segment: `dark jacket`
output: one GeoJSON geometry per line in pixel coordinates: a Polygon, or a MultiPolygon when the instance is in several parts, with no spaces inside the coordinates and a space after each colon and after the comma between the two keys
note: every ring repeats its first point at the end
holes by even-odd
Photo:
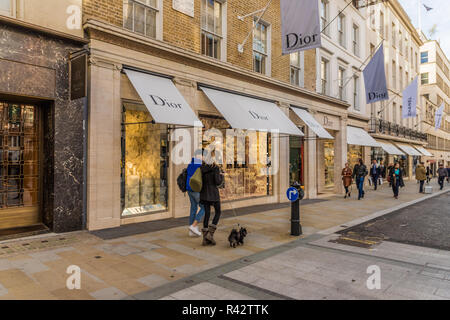
{"type": "Polygon", "coordinates": [[[444,177],[448,177],[447,169],[445,168],[439,168],[437,172],[439,177],[441,178],[444,177]]]}
{"type": "Polygon", "coordinates": [[[380,173],[382,178],[385,179],[386,177],[386,170],[387,170],[385,166],[384,165],[380,165],[380,173]]]}
{"type": "Polygon", "coordinates": [[[395,167],[392,167],[389,172],[389,175],[391,183],[395,183],[393,182],[399,179],[399,185],[400,187],[404,187],[404,183],[403,178],[404,173],[402,168],[399,168],[399,175],[395,175],[395,167]]]}
{"type": "Polygon", "coordinates": [[[372,163],[372,166],[370,168],[370,174],[372,177],[377,178],[381,175],[381,171],[380,166],[376,165],[375,166],[376,166],[375,171],[375,175],[374,172],[374,165],[372,163]]]}
{"type": "Polygon", "coordinates": [[[367,176],[368,173],[367,168],[364,164],[362,165],[357,164],[354,166],[353,173],[353,177],[356,177],[358,180],[358,178],[367,176]]]}
{"type": "Polygon", "coordinates": [[[203,163],[201,167],[202,177],[202,189],[200,193],[200,198],[201,202],[215,202],[220,201],[220,196],[218,186],[222,184],[224,178],[220,171],[219,167],[216,165],[211,165],[203,163]]]}
{"type": "Polygon", "coordinates": [[[191,178],[194,174],[197,169],[202,166],[202,162],[200,159],[192,158],[192,160],[190,164],[188,165],[187,169],[187,173],[186,190],[188,191],[192,191],[191,186],[190,188],[189,182],[191,178]]]}

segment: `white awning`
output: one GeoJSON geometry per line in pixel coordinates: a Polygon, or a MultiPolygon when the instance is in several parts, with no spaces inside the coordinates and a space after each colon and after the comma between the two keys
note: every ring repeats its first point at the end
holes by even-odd
{"type": "Polygon", "coordinates": [[[306,110],[294,107],[291,107],[291,110],[309,127],[319,138],[330,139],[335,139],[330,135],[331,134],[322,127],[310,113],[306,110]]]}
{"type": "Polygon", "coordinates": [[[371,147],[380,147],[380,144],[373,138],[364,130],[360,128],[349,126],[347,126],[347,143],[350,145],[368,146],[371,147]]]}
{"type": "Polygon", "coordinates": [[[424,148],[420,146],[416,146],[414,147],[422,153],[422,155],[427,156],[433,156],[433,154],[432,154],[427,150],[424,148]]]}
{"type": "Polygon", "coordinates": [[[397,146],[408,155],[413,156],[421,156],[422,154],[411,146],[397,143],[397,146]]]}
{"type": "Polygon", "coordinates": [[[181,94],[170,79],[153,75],[123,68],[126,74],[150,113],[155,123],[169,124],[201,127],[202,125],[199,119],[181,94]]]}
{"type": "Polygon", "coordinates": [[[386,152],[391,155],[405,155],[403,152],[393,145],[389,143],[383,142],[379,142],[381,141],[376,140],[380,145],[382,149],[386,152]]]}
{"type": "Polygon", "coordinates": [[[232,128],[237,129],[263,131],[267,131],[276,130],[280,133],[290,135],[303,136],[303,134],[288,117],[282,112],[280,108],[273,103],[236,94],[208,88],[200,87],[231,126],[232,128]]]}

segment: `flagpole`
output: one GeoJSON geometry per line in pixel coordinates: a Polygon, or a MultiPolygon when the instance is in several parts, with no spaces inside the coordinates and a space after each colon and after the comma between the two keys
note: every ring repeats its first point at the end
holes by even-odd
{"type": "Polygon", "coordinates": [[[421,36],[422,27],[421,10],[421,0],[418,0],[418,13],[419,29],[419,36],[421,36]]]}

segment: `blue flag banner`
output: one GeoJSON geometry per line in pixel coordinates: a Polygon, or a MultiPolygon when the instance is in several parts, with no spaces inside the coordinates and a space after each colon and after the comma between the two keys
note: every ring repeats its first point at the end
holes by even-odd
{"type": "Polygon", "coordinates": [[[367,104],[373,103],[379,101],[388,100],[389,98],[386,80],[385,72],[384,55],[383,46],[382,44],[376,53],[363,71],[365,86],[366,96],[366,100],[367,104]]]}

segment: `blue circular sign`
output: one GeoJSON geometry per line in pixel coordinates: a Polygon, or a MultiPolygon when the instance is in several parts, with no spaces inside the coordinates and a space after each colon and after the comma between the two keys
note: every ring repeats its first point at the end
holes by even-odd
{"type": "Polygon", "coordinates": [[[289,201],[294,202],[299,199],[299,193],[298,189],[294,187],[290,187],[289,189],[288,187],[286,194],[289,201]]]}

